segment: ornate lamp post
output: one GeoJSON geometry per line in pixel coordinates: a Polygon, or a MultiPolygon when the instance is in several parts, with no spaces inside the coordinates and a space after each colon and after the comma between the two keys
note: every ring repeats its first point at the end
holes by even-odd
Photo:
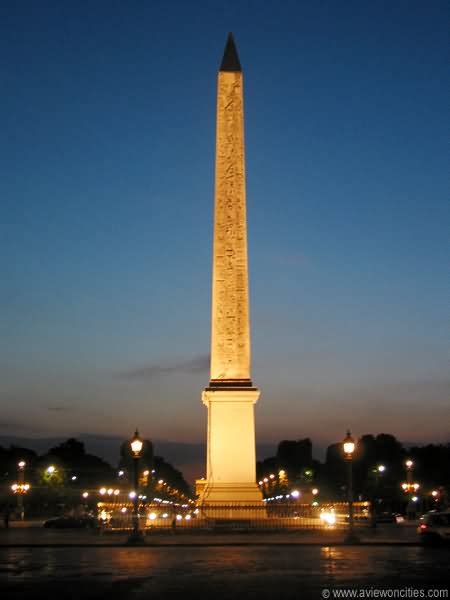
{"type": "Polygon", "coordinates": [[[402,486],[404,490],[408,493],[407,516],[408,519],[411,520],[415,517],[415,512],[416,510],[414,502],[418,500],[413,500],[414,496],[412,491],[416,492],[419,487],[418,484],[413,483],[413,472],[414,462],[410,459],[405,460],[406,472],[406,480],[407,478],[406,486],[402,486]]]}
{"type": "Polygon", "coordinates": [[[349,522],[349,526],[347,534],[345,538],[345,543],[358,543],[359,539],[356,535],[354,531],[353,501],[353,487],[352,464],[353,454],[355,450],[356,446],[355,442],[351,435],[350,431],[347,431],[347,434],[342,443],[346,461],[347,461],[348,491],[349,522]]]}
{"type": "Polygon", "coordinates": [[[133,454],[133,462],[134,486],[133,509],[133,529],[131,535],[129,536],[128,543],[135,544],[144,543],[144,539],[142,533],[139,528],[139,521],[138,506],[139,502],[138,491],[138,485],[139,481],[138,472],[138,464],[143,446],[143,442],[139,436],[137,428],[134,436],[130,442],[130,446],[133,454]]]}
{"type": "Polygon", "coordinates": [[[12,492],[17,495],[17,502],[18,512],[22,521],[24,520],[24,506],[23,495],[27,493],[30,489],[30,485],[24,481],[24,470],[26,465],[25,461],[21,460],[18,464],[18,483],[14,483],[11,487],[12,492]]]}
{"type": "MultiPolygon", "coordinates": [[[[18,462],[18,477],[19,489],[24,490],[24,474],[26,463],[23,459],[18,462]]],[[[18,510],[20,518],[23,522],[24,518],[24,510],[23,495],[23,491],[18,493],[17,497],[18,505],[18,510]]]]}
{"type": "Polygon", "coordinates": [[[377,493],[379,492],[380,476],[385,472],[386,468],[384,465],[380,464],[373,468],[374,478],[375,476],[374,490],[372,498],[372,512],[371,527],[376,529],[377,521],[377,511],[376,507],[377,493]]]}

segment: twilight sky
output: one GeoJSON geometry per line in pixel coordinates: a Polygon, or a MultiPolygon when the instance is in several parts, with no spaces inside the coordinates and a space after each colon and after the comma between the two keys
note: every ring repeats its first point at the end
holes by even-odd
{"type": "Polygon", "coordinates": [[[200,402],[201,390],[208,383],[216,77],[228,31],[234,32],[244,72],[253,378],[263,392],[255,411],[258,444],[308,436],[322,446],[342,438],[348,426],[356,434],[389,432],[406,441],[449,440],[448,315],[448,99],[447,44],[448,4],[443,1],[210,1],[46,2],[2,3],[0,25],[1,141],[0,145],[1,251],[0,255],[1,399],[0,434],[34,437],[86,434],[130,436],[137,423],[145,437],[182,442],[204,442],[207,410],[200,402]]]}

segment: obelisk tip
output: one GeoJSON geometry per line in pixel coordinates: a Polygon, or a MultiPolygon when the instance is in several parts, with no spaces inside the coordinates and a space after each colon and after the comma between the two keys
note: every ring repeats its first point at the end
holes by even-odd
{"type": "Polygon", "coordinates": [[[228,36],[227,41],[225,48],[224,53],[220,67],[219,71],[232,72],[241,72],[242,70],[236,47],[233,35],[230,31],[228,36]]]}

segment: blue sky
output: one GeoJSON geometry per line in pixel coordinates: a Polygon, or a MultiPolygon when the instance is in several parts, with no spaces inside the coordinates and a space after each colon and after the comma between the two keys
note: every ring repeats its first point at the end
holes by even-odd
{"type": "Polygon", "coordinates": [[[208,380],[216,77],[228,31],[234,32],[244,72],[253,377],[263,394],[255,410],[258,442],[309,436],[320,444],[335,442],[350,426],[356,434],[390,432],[407,441],[448,440],[448,173],[446,134],[448,130],[447,7],[446,2],[216,1],[202,2],[30,2],[2,4],[0,24],[1,96],[0,195],[2,200],[0,301],[2,433],[38,436],[79,433],[128,436],[137,424],[148,438],[189,442],[204,441],[207,415],[199,397],[208,380]]]}

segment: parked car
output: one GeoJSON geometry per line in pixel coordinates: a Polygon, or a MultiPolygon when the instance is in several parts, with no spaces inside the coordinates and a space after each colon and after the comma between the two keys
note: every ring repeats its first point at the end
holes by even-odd
{"type": "Polygon", "coordinates": [[[450,542],[450,509],[442,512],[436,511],[431,511],[420,517],[417,530],[421,538],[424,543],[437,543],[450,542]]]}
{"type": "Polygon", "coordinates": [[[403,521],[404,520],[402,515],[398,513],[390,512],[386,511],[380,513],[376,515],[376,522],[379,523],[398,523],[403,521]]]}
{"type": "Polygon", "coordinates": [[[94,517],[88,516],[79,517],[65,516],[48,519],[45,521],[43,526],[46,528],[95,528],[99,526],[98,520],[94,517]]]}

